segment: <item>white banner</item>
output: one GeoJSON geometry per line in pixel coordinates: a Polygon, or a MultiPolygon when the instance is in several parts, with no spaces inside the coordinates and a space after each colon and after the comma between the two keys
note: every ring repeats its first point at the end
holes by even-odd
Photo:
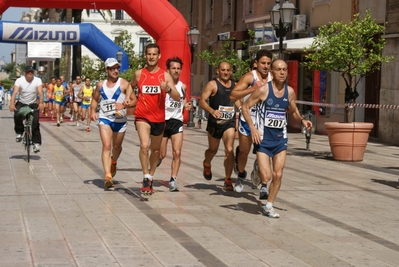
{"type": "Polygon", "coordinates": [[[34,58],[50,58],[48,59],[55,58],[61,58],[62,52],[62,43],[46,42],[29,42],[27,43],[28,47],[28,53],[27,57],[31,59],[34,58]]]}

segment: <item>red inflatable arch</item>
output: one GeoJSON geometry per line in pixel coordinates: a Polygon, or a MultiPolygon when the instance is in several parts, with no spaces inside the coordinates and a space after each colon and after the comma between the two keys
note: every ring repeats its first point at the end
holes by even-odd
{"type": "MultiPolygon", "coordinates": [[[[177,56],[181,58],[184,63],[181,78],[182,82],[187,85],[187,96],[190,96],[190,71],[191,61],[190,48],[187,41],[187,34],[189,27],[183,16],[166,0],[126,0],[124,1],[106,0],[36,0],[0,0],[0,14],[10,7],[30,7],[51,8],[60,8],[65,9],[69,8],[76,9],[109,9],[124,10],[148,33],[153,37],[161,48],[161,53],[160,66],[165,69],[166,58],[177,56]]],[[[185,121],[187,121],[187,114],[185,114],[185,121]]]]}

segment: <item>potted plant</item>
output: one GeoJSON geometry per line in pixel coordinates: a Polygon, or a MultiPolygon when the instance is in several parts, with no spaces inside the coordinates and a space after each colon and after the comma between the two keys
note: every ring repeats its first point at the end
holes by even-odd
{"type": "Polygon", "coordinates": [[[385,45],[385,39],[380,37],[384,32],[385,26],[377,24],[374,19],[372,19],[370,10],[367,10],[365,17],[362,20],[359,14],[355,14],[352,21],[348,24],[341,22],[335,22],[320,27],[318,34],[309,48],[305,49],[306,54],[306,61],[302,64],[311,70],[325,70],[330,72],[334,71],[340,73],[345,82],[345,104],[346,102],[344,123],[330,122],[325,123],[327,133],[329,137],[330,145],[334,159],[348,161],[361,161],[366,147],[369,133],[373,127],[373,123],[365,123],[353,122],[354,118],[354,104],[356,99],[359,95],[357,88],[358,84],[366,74],[380,69],[381,63],[386,63],[393,59],[393,57],[383,56],[382,51],[385,45]],[[360,129],[359,135],[355,132],[360,129]]]}

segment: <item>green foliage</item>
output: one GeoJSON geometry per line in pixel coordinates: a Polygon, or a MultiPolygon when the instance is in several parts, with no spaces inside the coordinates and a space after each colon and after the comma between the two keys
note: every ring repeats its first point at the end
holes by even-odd
{"type": "MultiPolygon", "coordinates": [[[[121,47],[127,54],[129,59],[129,68],[122,73],[121,72],[119,76],[129,81],[131,80],[133,76],[135,71],[143,67],[145,63],[145,59],[143,56],[139,56],[134,53],[134,45],[131,41],[131,36],[128,32],[124,32],[115,39],[115,43],[121,47]]],[[[105,66],[103,61],[99,59],[93,60],[87,56],[83,56],[82,59],[82,77],[90,77],[93,82],[97,82],[106,78],[105,66]]]]}
{"type": "Polygon", "coordinates": [[[310,69],[333,71],[340,73],[344,79],[346,84],[345,97],[345,102],[354,102],[358,95],[357,88],[358,83],[367,73],[380,69],[380,64],[389,62],[394,57],[383,56],[382,52],[385,45],[385,39],[376,37],[384,33],[385,27],[376,23],[372,18],[370,10],[368,10],[365,17],[361,19],[359,14],[354,15],[353,20],[348,24],[341,22],[334,22],[329,25],[325,25],[319,28],[319,34],[315,38],[312,45],[304,51],[309,53],[306,57],[307,61],[302,64],[310,69]],[[355,79],[356,75],[359,79],[355,79]]]}
{"type": "Polygon", "coordinates": [[[14,84],[15,82],[16,81],[7,79],[5,80],[0,81],[2,82],[3,86],[6,90],[9,90],[14,84]]]}
{"type": "MultiPolygon", "coordinates": [[[[222,40],[218,50],[213,50],[209,49],[205,50],[195,56],[203,60],[212,67],[217,68],[221,62],[227,62],[231,65],[232,69],[232,79],[237,82],[247,71],[248,73],[249,65],[251,60],[251,56],[244,58],[240,58],[236,50],[232,49],[231,45],[235,38],[229,38],[231,39],[222,40]]],[[[255,31],[249,30],[248,32],[249,36],[250,36],[248,40],[238,42],[245,48],[254,43],[255,31]]],[[[251,51],[251,53],[256,53],[256,51],[251,51]]]]}

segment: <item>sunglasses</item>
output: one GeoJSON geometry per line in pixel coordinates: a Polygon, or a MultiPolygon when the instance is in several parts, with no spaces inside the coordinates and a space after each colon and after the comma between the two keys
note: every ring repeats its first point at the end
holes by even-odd
{"type": "Polygon", "coordinates": [[[120,68],[121,67],[115,67],[111,68],[109,67],[106,69],[113,71],[118,70],[119,72],[120,68]]]}

